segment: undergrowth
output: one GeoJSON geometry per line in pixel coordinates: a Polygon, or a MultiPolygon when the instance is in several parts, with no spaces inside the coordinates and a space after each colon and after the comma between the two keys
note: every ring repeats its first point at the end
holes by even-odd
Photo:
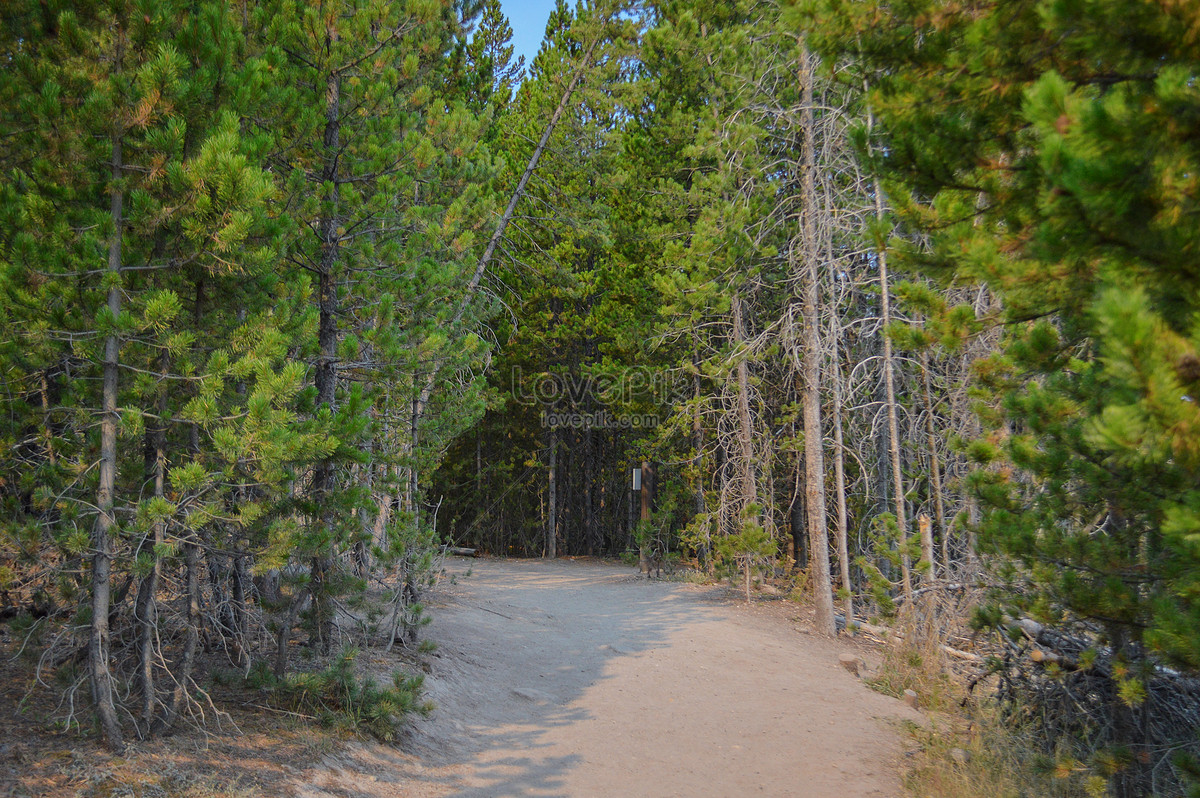
{"type": "Polygon", "coordinates": [[[893,627],[894,637],[884,649],[882,663],[867,683],[878,691],[900,698],[906,689],[916,692],[921,709],[928,712],[928,725],[907,724],[906,733],[917,748],[909,757],[904,786],[913,795],[930,798],[1098,798],[1107,794],[1107,780],[1064,750],[1047,752],[1033,731],[1013,724],[995,700],[967,700],[967,689],[953,673],[941,643],[963,615],[960,607],[936,607],[926,604],[918,614],[902,611],[893,627]]]}
{"type": "Polygon", "coordinates": [[[359,652],[348,647],[329,666],[320,671],[288,674],[282,678],[276,677],[264,666],[254,669],[247,678],[248,687],[268,691],[269,700],[274,706],[312,718],[323,725],[389,742],[394,740],[406,716],[413,714],[427,715],[432,709],[432,704],[421,699],[422,675],[411,675],[398,671],[393,673],[391,685],[379,685],[370,677],[358,677],[354,665],[359,652]]]}
{"type": "Polygon", "coordinates": [[[995,706],[977,708],[951,718],[949,727],[943,722],[933,722],[928,729],[911,724],[907,731],[918,747],[917,755],[905,779],[905,787],[915,795],[925,798],[1099,798],[1107,794],[1107,780],[1064,751],[1049,754],[1042,752],[1033,734],[1004,722],[995,706]]]}
{"type": "Polygon", "coordinates": [[[924,632],[918,624],[904,624],[899,631],[904,636],[885,648],[879,671],[867,681],[877,691],[900,699],[908,689],[916,692],[921,708],[936,711],[944,711],[952,708],[960,697],[957,688],[949,674],[939,640],[934,635],[924,632]]]}

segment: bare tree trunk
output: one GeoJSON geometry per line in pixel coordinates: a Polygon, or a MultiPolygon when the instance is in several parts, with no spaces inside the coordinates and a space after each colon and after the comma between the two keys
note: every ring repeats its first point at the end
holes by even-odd
{"type": "Polygon", "coordinates": [[[750,387],[748,354],[742,350],[745,340],[743,305],[739,292],[735,290],[731,296],[732,334],[736,360],[735,369],[736,397],[737,440],[739,450],[742,487],[738,509],[743,515],[752,504],[756,504],[758,499],[755,471],[752,417],[750,407],[750,387]]]}
{"type": "MultiPolygon", "coordinates": [[[[643,528],[643,535],[648,534],[649,527],[651,520],[653,476],[649,461],[642,461],[641,468],[640,516],[643,528]]],[[[639,569],[645,572],[649,579],[652,567],[647,549],[650,542],[643,537],[639,542],[639,569]]]]}
{"type": "MultiPolygon", "coordinates": [[[[890,290],[886,250],[881,248],[876,253],[880,281],[884,371],[889,452],[894,494],[894,511],[899,532],[899,544],[901,548],[901,569],[902,589],[906,598],[912,598],[911,562],[907,552],[908,528],[906,509],[906,498],[901,461],[901,448],[895,387],[894,360],[892,344],[888,331],[891,321],[890,290]]],[[[877,218],[883,218],[882,190],[878,181],[874,180],[874,197],[877,218]]]]}
{"type": "Polygon", "coordinates": [[[803,133],[801,173],[801,261],[798,277],[802,289],[803,337],[803,414],[807,520],[810,558],[810,579],[813,586],[816,629],[828,635],[836,634],[832,598],[825,489],[825,472],[820,392],[820,275],[816,224],[817,202],[815,183],[815,124],[813,103],[814,63],[806,45],[801,51],[801,73],[798,77],[802,86],[801,128],[803,133]]]}
{"type": "Polygon", "coordinates": [[[931,521],[929,516],[923,514],[918,517],[918,525],[921,549],[921,559],[924,563],[928,563],[930,579],[935,577],[935,561],[934,546],[931,521]]]}
{"type": "MultiPolygon", "coordinates": [[[[912,599],[911,563],[907,551],[908,531],[903,474],[902,469],[897,407],[895,391],[895,370],[892,344],[888,331],[891,321],[890,289],[886,247],[882,246],[875,251],[880,282],[883,355],[886,412],[888,428],[888,444],[892,478],[892,491],[894,495],[894,511],[899,534],[899,543],[901,550],[901,567],[902,589],[906,598],[912,599]]],[[[876,218],[881,220],[884,215],[883,194],[879,179],[873,178],[872,187],[876,218]]],[[[868,137],[873,127],[873,114],[868,110],[867,119],[868,137]]]]}
{"type": "MultiPolygon", "coordinates": [[[[164,519],[154,523],[149,540],[153,562],[151,570],[140,582],[135,605],[135,617],[139,625],[139,677],[142,696],[142,721],[148,733],[154,720],[155,688],[153,671],[155,662],[157,630],[157,595],[161,564],[159,550],[165,539],[166,523],[164,519]]],[[[166,457],[165,446],[167,409],[165,381],[167,377],[168,355],[164,352],[162,356],[161,381],[156,409],[159,419],[147,434],[152,461],[150,470],[154,481],[154,497],[161,500],[165,495],[166,457]]]]}
{"type": "Polygon", "coordinates": [[[583,484],[584,502],[584,526],[585,550],[588,556],[595,556],[596,552],[595,482],[595,450],[594,431],[590,428],[585,430],[583,434],[584,446],[584,480],[583,484]]]}
{"type": "Polygon", "coordinates": [[[831,338],[833,347],[832,368],[832,407],[834,434],[834,462],[837,523],[835,536],[839,562],[840,576],[844,598],[843,606],[847,627],[854,622],[853,588],[850,579],[848,544],[848,526],[844,456],[842,376],[840,365],[840,323],[835,314],[831,321],[831,338]]]}
{"type": "Polygon", "coordinates": [[[152,728],[152,734],[157,736],[172,728],[184,703],[188,698],[189,685],[194,667],[198,647],[200,626],[200,590],[199,586],[200,548],[193,534],[184,543],[186,575],[186,596],[187,602],[185,643],[178,664],[173,670],[176,683],[171,698],[162,714],[152,728]]]}
{"type": "MultiPolygon", "coordinates": [[[[698,517],[706,513],[707,509],[704,491],[703,462],[704,432],[701,411],[701,403],[702,391],[699,351],[693,351],[693,387],[692,440],[694,453],[691,459],[693,471],[693,513],[698,517]]],[[[708,525],[698,553],[701,566],[707,566],[711,556],[709,541],[711,525],[708,525]]]]}
{"type": "MultiPolygon", "coordinates": [[[[120,341],[114,331],[106,337],[103,363],[101,432],[97,498],[97,514],[92,543],[94,552],[91,565],[92,601],[88,653],[91,690],[101,728],[109,747],[118,755],[124,751],[123,734],[116,714],[109,660],[109,618],[111,594],[111,565],[113,556],[112,530],[115,524],[114,503],[116,469],[117,407],[120,341]]],[[[122,145],[120,135],[114,133],[112,145],[111,219],[113,226],[108,255],[108,270],[113,279],[107,295],[107,308],[115,322],[121,308],[121,290],[119,276],[122,270],[123,194],[120,185],[122,174],[122,145]]]]}
{"type": "Polygon", "coordinates": [[[556,477],[557,465],[558,434],[556,429],[551,428],[548,464],[548,520],[546,532],[546,558],[555,559],[557,555],[557,530],[558,520],[557,481],[556,477]]]}
{"type": "MultiPolygon", "coordinates": [[[[933,496],[934,512],[932,521],[934,526],[931,534],[941,534],[941,566],[944,574],[949,574],[950,567],[949,538],[945,523],[945,515],[941,465],[939,456],[934,418],[934,406],[932,396],[929,357],[927,352],[922,351],[920,363],[922,372],[926,422],[927,446],[929,451],[931,488],[933,496]]],[[[934,567],[934,562],[931,558],[929,566],[934,567]]],[[[935,573],[931,569],[931,577],[935,573]]]]}

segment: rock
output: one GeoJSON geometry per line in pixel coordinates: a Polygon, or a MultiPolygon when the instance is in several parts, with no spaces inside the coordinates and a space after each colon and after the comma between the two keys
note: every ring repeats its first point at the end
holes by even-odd
{"type": "Polygon", "coordinates": [[[961,765],[967,764],[971,758],[970,752],[964,749],[955,747],[951,749],[949,753],[950,758],[955,762],[961,765]]]}
{"type": "Polygon", "coordinates": [[[863,664],[857,656],[848,653],[844,653],[839,656],[839,662],[847,671],[856,676],[860,676],[863,664]]]}
{"type": "Polygon", "coordinates": [[[918,694],[914,691],[910,689],[906,689],[903,694],[903,702],[913,709],[919,709],[918,694]]]}

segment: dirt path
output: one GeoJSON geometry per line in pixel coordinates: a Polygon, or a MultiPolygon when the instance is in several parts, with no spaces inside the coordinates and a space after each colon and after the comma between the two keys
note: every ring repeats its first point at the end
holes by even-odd
{"type": "Polygon", "coordinates": [[[455,560],[449,567],[457,582],[439,587],[432,603],[434,622],[426,634],[440,645],[425,685],[438,708],[430,719],[416,721],[400,749],[358,743],[325,759],[323,770],[305,772],[293,785],[299,798],[413,796],[798,796],[900,796],[896,730],[886,719],[920,717],[899,702],[869,690],[838,665],[839,644],[812,635],[786,617],[799,609],[781,601],[749,610],[716,596],[724,591],[677,583],[649,582],[627,567],[584,561],[455,560]]]}

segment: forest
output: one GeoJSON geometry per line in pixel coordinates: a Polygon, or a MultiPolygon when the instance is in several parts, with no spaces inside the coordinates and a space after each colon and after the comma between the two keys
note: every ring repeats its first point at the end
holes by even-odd
{"type": "MultiPolygon", "coordinates": [[[[930,594],[983,589],[970,624],[1002,641],[986,662],[1007,699],[1029,707],[1050,752],[1073,746],[1113,795],[1184,794],[1200,766],[1200,162],[1200,6],[1185,0],[596,0],[559,1],[533,62],[515,58],[499,0],[5,0],[0,18],[0,622],[37,678],[62,696],[54,721],[117,750],[217,713],[206,686],[214,663],[282,691],[303,689],[312,667],[293,652],[349,657],[347,645],[418,649],[428,614],[422,600],[447,546],[507,557],[613,556],[745,583],[783,575],[803,585],[823,635],[893,616],[930,594]]],[[[422,705],[419,683],[402,679],[371,694],[383,728],[422,705]]]]}

